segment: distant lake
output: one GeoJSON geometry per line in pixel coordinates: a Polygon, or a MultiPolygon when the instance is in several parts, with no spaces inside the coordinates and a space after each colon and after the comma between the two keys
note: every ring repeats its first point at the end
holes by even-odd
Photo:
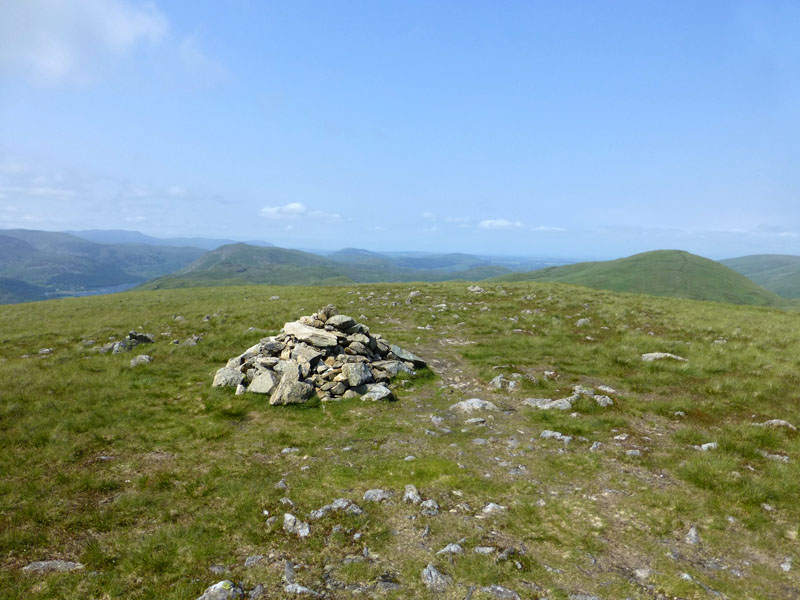
{"type": "Polygon", "coordinates": [[[143,282],[135,282],[131,283],[127,283],[114,286],[110,286],[94,289],[77,291],[65,290],[61,290],[53,292],[49,292],[47,296],[55,298],[56,297],[77,297],[109,294],[122,292],[141,284],[143,282]]]}

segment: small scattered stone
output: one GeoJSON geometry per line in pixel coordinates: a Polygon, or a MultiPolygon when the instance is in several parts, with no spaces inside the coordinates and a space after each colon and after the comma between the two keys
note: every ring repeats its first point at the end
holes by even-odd
{"type": "Polygon", "coordinates": [[[412,484],[405,485],[405,492],[403,498],[404,502],[415,504],[419,504],[423,501],[416,487],[412,484]]]}
{"type": "Polygon", "coordinates": [[[374,502],[379,503],[390,499],[393,493],[382,489],[378,488],[376,489],[371,489],[365,492],[363,497],[364,501],[374,502]]]}
{"type": "Polygon", "coordinates": [[[785,420],[779,419],[774,419],[759,423],[755,423],[754,425],[763,427],[774,428],[784,428],[788,429],[792,431],[797,431],[797,427],[785,420]]]}
{"type": "Polygon", "coordinates": [[[628,449],[630,450],[626,450],[626,455],[632,457],[640,457],[641,455],[641,451],[636,449],[628,449]]]}
{"type": "Polygon", "coordinates": [[[253,555],[247,557],[244,564],[245,567],[252,567],[260,562],[264,559],[264,555],[253,555]]]}
{"type": "Polygon", "coordinates": [[[450,584],[451,579],[437,570],[432,564],[428,564],[421,573],[422,581],[430,591],[437,593],[444,593],[450,584]]]}
{"type": "Polygon", "coordinates": [[[470,413],[478,410],[497,411],[498,409],[496,405],[491,402],[482,400],[477,398],[471,398],[473,399],[464,400],[452,405],[449,410],[457,410],[466,413],[470,413]]]}
{"type": "Polygon", "coordinates": [[[463,554],[463,548],[459,544],[455,543],[450,543],[436,553],[437,555],[450,554],[463,554]]]}
{"type": "Polygon", "coordinates": [[[604,408],[611,406],[615,403],[613,401],[608,395],[594,395],[593,398],[598,405],[604,408]]]}
{"type": "Polygon", "coordinates": [[[485,506],[482,510],[482,514],[487,515],[497,514],[505,512],[507,509],[507,507],[491,502],[485,506]]]}
{"type": "Polygon", "coordinates": [[[674,360],[682,362],[687,362],[687,359],[681,357],[674,354],[661,352],[655,352],[651,353],[641,354],[641,359],[646,362],[652,362],[657,360],[668,359],[674,360]]]}
{"type": "Polygon", "coordinates": [[[492,547],[484,546],[479,546],[474,548],[474,553],[481,555],[490,555],[496,552],[496,548],[492,547]]]}
{"type": "Polygon", "coordinates": [[[426,516],[437,516],[439,512],[439,506],[437,502],[433,499],[429,499],[424,501],[420,505],[421,513],[426,516]]]}
{"type": "Polygon", "coordinates": [[[284,530],[289,533],[296,534],[299,538],[304,538],[310,535],[310,528],[308,524],[299,520],[293,515],[289,513],[284,513],[284,530]]]}
{"type": "Polygon", "coordinates": [[[84,565],[77,562],[61,560],[47,560],[45,561],[36,561],[28,564],[21,569],[25,572],[30,573],[42,574],[60,572],[67,572],[84,569],[84,565]]]}
{"type": "Polygon", "coordinates": [[[130,367],[133,368],[140,365],[149,363],[153,360],[151,356],[147,355],[138,355],[130,361],[130,367]]]}
{"type": "Polygon", "coordinates": [[[244,598],[244,591],[232,581],[226,580],[217,583],[207,588],[205,591],[197,600],[226,600],[244,598]]]}
{"type": "Polygon", "coordinates": [[[520,594],[508,588],[495,584],[481,588],[481,591],[494,597],[503,600],[521,600],[520,594]]]}
{"type": "Polygon", "coordinates": [[[709,442],[701,445],[692,446],[696,449],[700,451],[707,452],[711,450],[715,449],[719,446],[717,442],[709,442]]]}
{"type": "Polygon", "coordinates": [[[693,524],[687,533],[685,537],[685,542],[692,545],[697,545],[700,540],[699,534],[695,526],[693,524]]]}
{"type": "Polygon", "coordinates": [[[291,583],[284,586],[284,592],[288,594],[302,595],[316,597],[321,597],[321,594],[309,588],[296,583],[291,583]]]}
{"type": "Polygon", "coordinates": [[[550,430],[545,430],[540,433],[540,438],[545,439],[555,439],[561,441],[565,444],[568,444],[572,440],[572,436],[567,436],[559,432],[554,431],[550,430]]]}

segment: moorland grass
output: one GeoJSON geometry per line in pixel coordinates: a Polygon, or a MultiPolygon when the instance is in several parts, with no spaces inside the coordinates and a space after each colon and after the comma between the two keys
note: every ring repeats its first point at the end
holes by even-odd
{"type": "Polygon", "coordinates": [[[800,560],[797,543],[800,435],[787,429],[767,429],[753,424],[776,418],[799,424],[800,338],[796,312],[613,293],[557,284],[507,283],[473,295],[462,282],[435,284],[381,284],[331,288],[254,287],[151,291],[0,307],[0,587],[4,598],[84,598],[88,597],[193,598],[222,577],[208,572],[210,565],[225,565],[228,578],[264,585],[280,598],[282,557],[306,565],[297,574],[300,582],[322,590],[324,568],[342,583],[369,584],[388,574],[404,586],[386,597],[424,597],[419,571],[430,561],[457,580],[478,586],[498,582],[533,597],[567,598],[570,593],[594,593],[604,598],[668,596],[698,598],[714,595],[696,582],[729,597],[787,598],[798,589],[797,575],[778,566],[788,556],[800,560]],[[399,384],[396,404],[350,401],[284,408],[269,407],[262,397],[210,388],[211,377],[226,360],[297,317],[331,302],[375,331],[429,359],[433,368],[399,384]],[[361,502],[363,491],[379,486],[396,492],[392,505],[369,506],[363,515],[330,515],[312,525],[316,534],[301,542],[282,531],[280,518],[286,509],[302,517],[339,496],[361,502]],[[540,411],[521,405],[521,397],[568,397],[576,384],[617,388],[611,408],[581,398],[569,412],[540,411]],[[155,334],[157,343],[140,348],[155,360],[132,370],[130,354],[104,356],[91,348],[134,329],[155,334]],[[484,425],[467,427],[447,410],[452,403],[477,394],[501,407],[484,425]],[[469,553],[452,561],[434,552],[460,538],[467,550],[477,545],[520,546],[516,559],[499,563],[469,553]],[[41,577],[21,573],[25,563],[50,558],[78,560],[87,566],[82,572],[41,577]],[[406,483],[413,483],[442,506],[438,517],[419,517],[399,500],[406,483]],[[498,373],[522,375],[520,392],[494,391],[485,385],[498,373]],[[674,352],[688,361],[642,363],[642,352],[674,352]],[[509,507],[505,513],[486,519],[473,518],[489,500],[509,507]],[[538,438],[544,428],[574,436],[570,444],[538,438]],[[688,547],[683,538],[692,524],[701,530],[702,544],[688,547]],[[244,558],[256,554],[273,555],[260,566],[244,569],[244,558]],[[443,415],[450,433],[435,430],[429,415],[443,415]],[[195,333],[204,337],[196,346],[174,345],[195,333]],[[342,557],[362,555],[365,545],[376,559],[342,561],[342,557]],[[692,447],[714,441],[718,447],[705,453],[692,447]],[[646,566],[653,572],[642,581],[633,572],[646,566]],[[296,504],[291,510],[280,502],[286,495],[296,504]],[[524,475],[510,475],[510,468],[522,465],[524,475]],[[283,477],[290,491],[273,486],[283,477]],[[789,456],[788,464],[764,455],[789,456]],[[411,289],[422,294],[405,303],[411,289]]]}

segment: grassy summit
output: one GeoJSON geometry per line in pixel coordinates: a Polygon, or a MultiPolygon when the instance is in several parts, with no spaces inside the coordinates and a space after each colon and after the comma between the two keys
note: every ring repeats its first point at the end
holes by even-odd
{"type": "Polygon", "coordinates": [[[800,256],[784,255],[753,255],[719,261],[723,264],[747,277],[759,285],[785,298],[800,298],[800,256]]]}
{"type": "Polygon", "coordinates": [[[346,287],[226,287],[140,292],[0,307],[0,589],[4,598],[197,598],[207,586],[227,578],[248,589],[263,583],[268,598],[285,598],[284,561],[295,564],[295,581],[329,597],[446,598],[493,598],[484,588],[496,583],[527,598],[795,598],[799,596],[800,434],[791,428],[760,425],[779,418],[800,426],[800,333],[793,313],[766,308],[624,294],[549,283],[526,282],[484,287],[485,293],[470,293],[464,283],[358,285],[346,287]],[[396,403],[341,401],[312,406],[270,407],[263,396],[210,388],[212,376],[227,359],[290,321],[330,303],[427,361],[431,369],[395,387],[396,403]],[[126,354],[101,354],[91,349],[134,330],[155,334],[156,342],[126,354]],[[567,411],[534,409],[525,398],[568,398],[580,384],[614,400],[604,406],[582,392],[567,411]],[[68,574],[36,575],[21,571],[26,564],[47,559],[79,561],[85,568],[68,574]],[[446,592],[431,596],[419,574],[430,563],[450,579],[446,592]],[[409,483],[440,506],[432,516],[402,498],[409,483]],[[310,513],[340,498],[359,504],[363,514],[332,511],[315,520],[310,513]],[[493,402],[497,408],[463,415],[450,406],[471,397],[493,402]],[[309,536],[301,538],[283,529],[284,512],[310,524],[309,536]],[[643,362],[641,354],[664,351],[687,359],[643,362]],[[377,488],[393,493],[388,502],[365,501],[365,491],[377,488]],[[494,389],[488,383],[501,373],[516,389],[494,389]],[[154,361],[132,368],[129,360],[141,351],[154,361]],[[196,345],[175,345],[196,334],[203,337],[196,345]],[[462,554],[438,553],[457,542],[462,554]],[[491,502],[505,508],[483,512],[491,502]]]}
{"type": "Polygon", "coordinates": [[[783,306],[788,304],[775,294],[762,288],[742,275],[717,262],[679,250],[658,250],[610,261],[581,263],[543,269],[526,273],[504,275],[491,280],[498,282],[525,281],[544,281],[568,283],[609,290],[733,303],[767,306],[783,306]]]}

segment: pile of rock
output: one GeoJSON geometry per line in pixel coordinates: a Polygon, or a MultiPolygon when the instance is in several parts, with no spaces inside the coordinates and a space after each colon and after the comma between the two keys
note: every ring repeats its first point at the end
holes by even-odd
{"type": "Polygon", "coordinates": [[[140,345],[145,344],[154,343],[155,338],[152,334],[146,333],[141,333],[134,331],[130,331],[127,336],[123,340],[115,342],[111,342],[97,349],[101,353],[106,353],[110,352],[114,354],[118,354],[123,352],[127,352],[140,345]]]}
{"type": "Polygon", "coordinates": [[[369,328],[349,316],[337,314],[335,307],[330,305],[316,313],[285,324],[280,335],[265,338],[241,354],[230,359],[225,367],[218,370],[213,381],[213,387],[236,387],[236,393],[252,392],[271,396],[269,404],[278,405],[303,403],[315,395],[323,401],[357,397],[373,400],[393,400],[393,395],[387,385],[393,377],[402,372],[414,375],[414,368],[427,366],[422,359],[385,340],[378,334],[371,334],[369,328]]]}

